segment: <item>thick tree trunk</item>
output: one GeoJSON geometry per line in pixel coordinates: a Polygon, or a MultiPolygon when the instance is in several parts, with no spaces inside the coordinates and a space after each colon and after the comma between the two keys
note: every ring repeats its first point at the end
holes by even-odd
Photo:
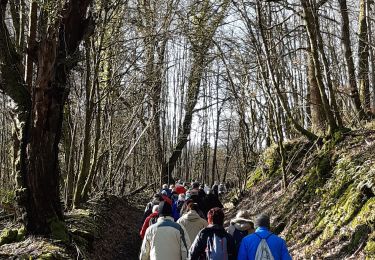
{"type": "Polygon", "coordinates": [[[326,122],[323,109],[321,96],[320,93],[316,79],[314,63],[313,58],[310,49],[307,55],[308,55],[308,74],[309,90],[311,118],[312,126],[313,131],[317,131],[317,132],[326,130],[325,129],[325,122],[326,122]]]}
{"type": "Polygon", "coordinates": [[[33,96],[32,100],[33,106],[30,121],[30,128],[27,135],[28,143],[26,149],[27,158],[26,169],[24,176],[28,194],[26,206],[27,212],[27,229],[39,234],[43,234],[51,232],[51,228],[57,221],[62,220],[62,210],[59,193],[59,177],[58,154],[58,147],[61,133],[63,109],[64,103],[66,96],[65,85],[66,75],[62,74],[64,70],[60,67],[60,73],[57,72],[55,68],[57,43],[56,39],[52,39],[43,43],[40,47],[38,61],[38,74],[33,96]],[[56,90],[51,92],[51,87],[56,90]]]}
{"type": "Polygon", "coordinates": [[[67,82],[67,74],[72,67],[68,67],[66,59],[76,51],[85,33],[89,20],[85,17],[90,0],[74,0],[67,2],[59,19],[58,27],[51,27],[48,31],[48,35],[44,35],[35,56],[38,68],[38,73],[35,86],[32,90],[31,97],[27,92],[25,83],[22,77],[23,73],[21,60],[11,39],[4,20],[7,0],[0,0],[0,60],[2,64],[0,68],[3,76],[8,84],[3,89],[19,106],[22,137],[20,148],[20,158],[18,166],[19,174],[17,180],[21,186],[17,192],[20,205],[26,209],[25,223],[28,231],[33,234],[54,234],[54,229],[61,229],[63,217],[59,191],[58,145],[60,141],[64,104],[68,93],[67,82]]]}

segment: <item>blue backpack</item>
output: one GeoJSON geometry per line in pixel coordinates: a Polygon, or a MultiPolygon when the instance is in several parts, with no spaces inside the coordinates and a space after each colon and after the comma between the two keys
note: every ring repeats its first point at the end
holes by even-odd
{"type": "Polygon", "coordinates": [[[214,232],[213,237],[209,237],[207,243],[206,255],[206,259],[211,260],[228,260],[227,244],[227,240],[226,236],[222,237],[217,236],[214,232]]]}

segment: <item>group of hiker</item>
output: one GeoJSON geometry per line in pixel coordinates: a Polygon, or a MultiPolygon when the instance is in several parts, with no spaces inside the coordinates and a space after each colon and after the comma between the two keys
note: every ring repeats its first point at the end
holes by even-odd
{"type": "Polygon", "coordinates": [[[216,183],[211,187],[200,185],[197,181],[189,185],[178,180],[174,186],[163,185],[159,193],[155,194],[146,207],[140,231],[140,235],[143,240],[140,255],[140,260],[178,260],[182,259],[199,260],[207,259],[216,260],[229,260],[236,259],[240,260],[265,259],[273,260],[280,259],[291,259],[285,241],[276,235],[270,232],[270,220],[269,216],[262,214],[256,217],[254,221],[250,219],[249,211],[239,211],[235,218],[231,220],[228,228],[224,229],[224,215],[223,206],[219,198],[220,194],[227,191],[222,188],[219,193],[220,184],[216,183]]]}

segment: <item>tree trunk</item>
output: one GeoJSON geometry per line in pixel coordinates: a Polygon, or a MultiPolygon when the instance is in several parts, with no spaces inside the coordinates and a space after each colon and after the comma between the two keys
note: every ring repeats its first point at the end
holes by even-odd
{"type": "Polygon", "coordinates": [[[358,33],[359,37],[358,50],[358,76],[360,95],[361,101],[364,109],[366,113],[370,113],[370,97],[369,74],[369,57],[368,34],[367,17],[366,19],[367,13],[367,0],[360,0],[360,5],[359,22],[358,20],[359,28],[358,33]]]}
{"type": "MultiPolygon", "coordinates": [[[[38,5],[36,1],[32,0],[30,7],[29,28],[29,35],[27,48],[30,52],[33,48],[35,48],[36,43],[36,39],[37,19],[38,5]]],[[[26,65],[25,80],[27,85],[30,90],[32,86],[33,72],[33,62],[29,54],[26,57],[26,65]]]]}
{"type": "MultiPolygon", "coordinates": [[[[93,99],[94,93],[94,80],[91,79],[91,49],[90,42],[87,42],[85,47],[86,55],[86,80],[85,84],[86,89],[85,91],[86,95],[85,106],[85,119],[84,130],[83,149],[83,153],[81,170],[78,176],[74,194],[74,207],[78,207],[83,201],[83,196],[82,192],[91,168],[91,130],[92,120],[94,109],[94,103],[93,99]]],[[[97,70],[95,67],[95,73],[97,70]]]]}
{"type": "Polygon", "coordinates": [[[67,160],[67,164],[66,168],[67,174],[65,182],[64,196],[65,208],[67,209],[71,209],[73,197],[74,185],[74,178],[75,174],[74,173],[75,161],[76,149],[75,144],[77,140],[76,141],[77,127],[77,120],[75,120],[73,124],[73,128],[72,130],[68,129],[73,132],[68,136],[70,136],[69,151],[67,160]]]}
{"type": "Polygon", "coordinates": [[[188,78],[188,88],[187,99],[185,105],[185,113],[182,125],[179,129],[178,133],[177,142],[167,162],[163,164],[161,175],[161,179],[163,183],[168,183],[173,182],[172,173],[181,154],[189,138],[195,105],[197,104],[202,75],[207,63],[207,53],[212,44],[213,37],[220,24],[223,20],[230,3],[230,1],[226,0],[221,1],[221,6],[220,10],[211,10],[212,7],[208,0],[206,0],[193,7],[193,9],[202,9],[200,10],[195,10],[197,14],[195,23],[194,24],[194,32],[189,35],[190,44],[192,45],[192,62],[190,74],[188,78]]]}
{"type": "MultiPolygon", "coordinates": [[[[374,48],[370,48],[369,50],[369,54],[371,67],[371,75],[372,95],[372,102],[371,100],[372,113],[375,114],[375,55],[374,48]]],[[[374,42],[375,38],[374,37],[374,33],[371,19],[370,18],[375,12],[374,13],[374,9],[371,9],[369,0],[368,2],[367,0],[368,5],[367,8],[368,13],[367,17],[368,21],[368,28],[369,42],[374,42]]]]}
{"type": "Polygon", "coordinates": [[[313,131],[324,131],[325,129],[325,123],[326,121],[324,115],[324,111],[322,105],[322,101],[318,86],[316,79],[315,71],[314,62],[311,52],[311,50],[309,50],[307,56],[308,54],[308,77],[309,87],[310,105],[311,117],[312,127],[313,131]]]}
{"type": "Polygon", "coordinates": [[[352,101],[357,112],[361,119],[365,117],[365,115],[361,103],[359,95],[357,86],[355,68],[351,46],[350,33],[349,20],[347,2],[346,0],[339,0],[342,22],[342,42],[344,49],[346,64],[347,73],[348,77],[351,95],[352,101]]]}
{"type": "Polygon", "coordinates": [[[322,100],[325,116],[328,122],[329,127],[328,132],[330,134],[334,133],[338,128],[338,126],[336,122],[335,117],[331,109],[325,90],[319,58],[319,48],[317,40],[317,35],[316,35],[318,31],[316,22],[314,18],[313,9],[309,1],[305,0],[300,0],[303,7],[304,13],[305,24],[308,34],[311,48],[311,52],[314,62],[315,74],[319,89],[322,100]]]}
{"type": "Polygon", "coordinates": [[[6,52],[0,51],[0,60],[4,63],[0,68],[3,76],[10,84],[2,89],[20,106],[19,117],[21,121],[22,137],[20,149],[20,159],[18,167],[19,171],[18,180],[22,186],[17,192],[20,205],[26,209],[25,223],[28,232],[34,234],[55,234],[55,229],[61,229],[63,217],[59,191],[59,180],[58,149],[61,133],[64,104],[68,93],[67,82],[67,74],[72,67],[67,67],[66,58],[75,52],[85,33],[89,20],[85,17],[90,0],[74,0],[67,2],[61,15],[57,28],[51,27],[41,43],[35,56],[37,61],[38,73],[35,86],[32,90],[32,95],[25,94],[25,83],[22,77],[23,73],[14,73],[14,69],[18,68],[18,72],[23,72],[21,63],[4,21],[7,0],[0,0],[0,49],[5,48],[6,52]]]}

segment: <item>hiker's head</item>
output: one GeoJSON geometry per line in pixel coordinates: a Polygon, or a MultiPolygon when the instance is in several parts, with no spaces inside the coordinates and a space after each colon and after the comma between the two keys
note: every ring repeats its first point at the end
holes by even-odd
{"type": "Polygon", "coordinates": [[[193,182],[192,187],[192,189],[198,189],[200,184],[197,182],[193,182]]]}
{"type": "Polygon", "coordinates": [[[158,208],[158,212],[159,216],[164,216],[164,217],[168,216],[172,216],[172,206],[168,203],[166,201],[162,201],[162,203],[161,201],[158,208]]]}
{"type": "Polygon", "coordinates": [[[197,189],[194,189],[190,190],[191,197],[192,196],[198,196],[199,192],[197,189]]]}
{"type": "Polygon", "coordinates": [[[154,205],[158,205],[159,203],[159,202],[163,200],[161,194],[155,194],[152,200],[152,202],[154,205]]]}
{"type": "Polygon", "coordinates": [[[261,227],[265,227],[269,229],[270,227],[270,217],[267,215],[265,214],[261,214],[257,216],[255,220],[255,226],[256,228],[261,227]]]}
{"type": "Polygon", "coordinates": [[[191,202],[187,205],[189,211],[194,210],[195,211],[199,211],[199,207],[197,203],[191,202]]]}
{"type": "Polygon", "coordinates": [[[162,189],[168,189],[168,184],[163,184],[162,189]]]}
{"type": "Polygon", "coordinates": [[[251,216],[249,211],[245,211],[241,210],[235,215],[237,216],[233,219],[232,219],[230,223],[233,224],[239,223],[243,225],[246,225],[248,230],[254,230],[254,224],[252,220],[251,221],[251,216]]]}
{"type": "Polygon", "coordinates": [[[209,224],[213,224],[222,225],[224,224],[224,213],[222,209],[217,207],[210,209],[207,214],[208,222],[209,224]]]}
{"type": "Polygon", "coordinates": [[[178,196],[178,200],[181,201],[185,201],[185,194],[179,194],[178,196]]]}
{"type": "Polygon", "coordinates": [[[155,193],[153,197],[153,199],[160,200],[161,200],[161,195],[159,193],[155,193]]]}

